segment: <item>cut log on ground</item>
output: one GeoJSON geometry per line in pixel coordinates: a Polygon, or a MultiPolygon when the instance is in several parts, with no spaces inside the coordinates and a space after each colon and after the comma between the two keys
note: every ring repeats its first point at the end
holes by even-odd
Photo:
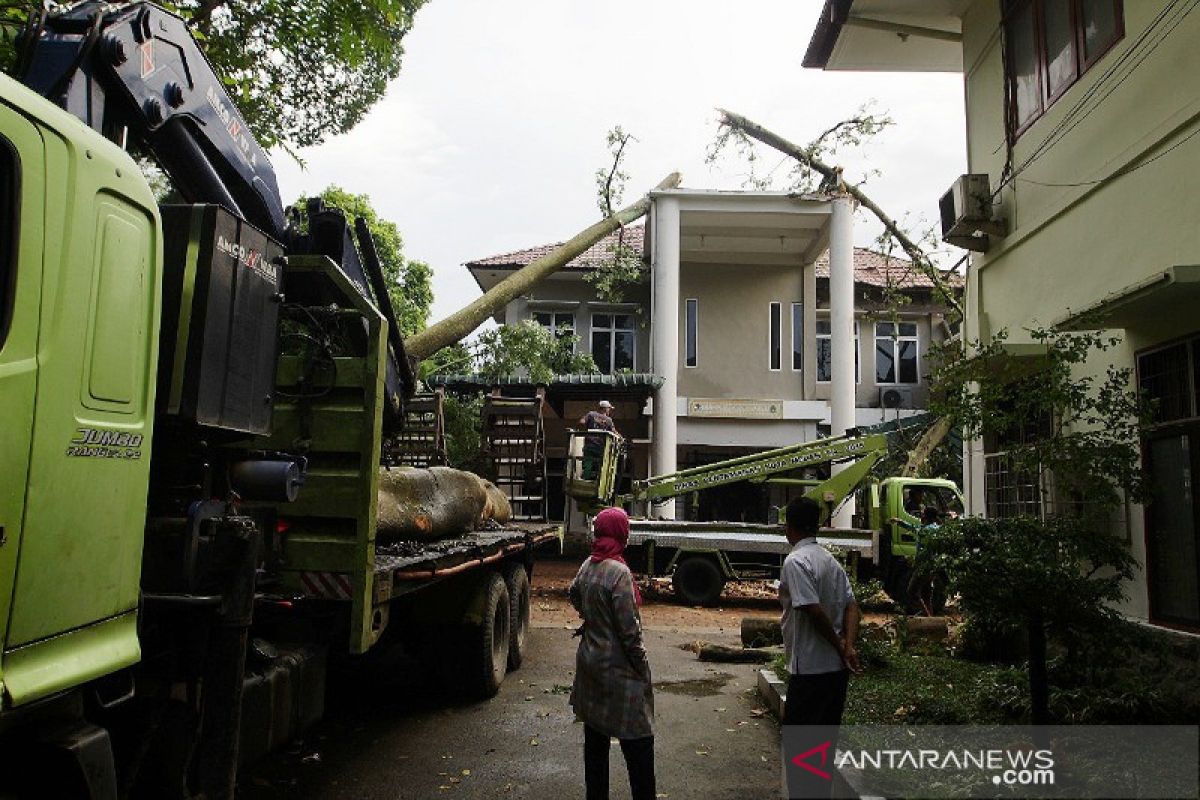
{"type": "Polygon", "coordinates": [[[402,539],[430,541],[462,535],[478,529],[488,520],[503,524],[511,519],[511,507],[507,498],[496,486],[472,473],[446,467],[433,467],[426,469],[401,467],[382,470],[380,476],[377,535],[380,540],[402,539]]]}
{"type": "MultiPolygon", "coordinates": [[[[406,350],[411,357],[418,359],[428,358],[442,348],[459,342],[515,298],[528,292],[535,285],[564,266],[604,237],[621,227],[643,216],[649,208],[649,194],[635,203],[580,232],[547,255],[537,259],[502,281],[467,306],[409,338],[406,343],[406,350]]],[[[678,172],[671,174],[656,186],[655,190],[671,189],[679,185],[681,178],[678,172]]]]}
{"type": "Polygon", "coordinates": [[[783,651],[778,647],[764,648],[739,648],[700,641],[697,651],[698,660],[708,662],[731,663],[768,663],[783,651]]]}
{"type": "Polygon", "coordinates": [[[771,645],[781,645],[783,640],[781,626],[779,620],[775,618],[755,617],[743,617],[741,621],[741,642],[746,647],[761,647],[771,645]]]}
{"type": "Polygon", "coordinates": [[[936,642],[945,641],[948,635],[948,620],[944,617],[917,617],[913,616],[904,618],[903,623],[905,635],[910,640],[918,639],[936,642]]]}

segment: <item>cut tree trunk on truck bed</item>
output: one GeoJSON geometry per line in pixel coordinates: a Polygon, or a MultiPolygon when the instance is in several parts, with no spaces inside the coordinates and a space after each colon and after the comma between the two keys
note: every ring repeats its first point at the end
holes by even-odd
{"type": "Polygon", "coordinates": [[[416,468],[395,467],[381,470],[378,498],[378,518],[377,535],[380,540],[400,539],[428,541],[458,536],[478,529],[489,520],[502,524],[511,520],[511,506],[506,496],[492,483],[472,473],[447,467],[416,468]]]}

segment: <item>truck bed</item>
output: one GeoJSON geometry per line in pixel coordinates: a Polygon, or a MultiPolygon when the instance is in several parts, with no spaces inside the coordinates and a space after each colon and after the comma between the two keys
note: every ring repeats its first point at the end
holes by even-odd
{"type": "MultiPolygon", "coordinates": [[[[695,522],[668,520],[632,519],[630,523],[629,546],[638,546],[653,541],[657,547],[708,548],[734,552],[786,554],[792,549],[779,525],[727,522],[695,522]]],[[[873,558],[874,548],[872,530],[822,528],[817,541],[830,549],[857,551],[864,558],[873,558]]]]}
{"type": "Polygon", "coordinates": [[[504,556],[561,539],[561,526],[556,523],[518,523],[514,522],[489,530],[478,531],[463,537],[430,541],[396,541],[377,544],[375,554],[375,584],[377,588],[390,585],[391,596],[398,596],[418,589],[434,581],[500,560],[504,556]]]}

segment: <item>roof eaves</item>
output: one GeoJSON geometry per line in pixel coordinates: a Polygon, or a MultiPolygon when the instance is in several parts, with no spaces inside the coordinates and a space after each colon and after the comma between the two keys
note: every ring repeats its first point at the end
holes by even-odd
{"type": "Polygon", "coordinates": [[[842,27],[849,15],[853,0],[826,0],[823,7],[802,62],[802,67],[809,68],[825,69],[840,36],[842,27]]]}

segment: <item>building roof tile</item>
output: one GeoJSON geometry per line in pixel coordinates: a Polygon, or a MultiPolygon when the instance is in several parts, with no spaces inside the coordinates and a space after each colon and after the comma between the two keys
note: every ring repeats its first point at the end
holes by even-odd
{"type": "MultiPolygon", "coordinates": [[[[933,284],[927,276],[913,268],[909,260],[879,253],[870,249],[855,247],[855,283],[883,288],[890,284],[902,289],[930,289],[933,284]]],[[[594,269],[609,258],[619,240],[639,254],[644,252],[644,225],[632,225],[624,228],[623,235],[615,232],[603,238],[567,264],[565,269],[583,271],[594,269]]],[[[492,256],[465,263],[468,268],[491,267],[511,269],[520,268],[550,253],[563,243],[559,242],[492,256]]],[[[817,278],[829,278],[829,260],[827,251],[816,260],[817,278]]],[[[963,277],[957,272],[943,272],[951,287],[962,288],[963,277]]]]}

